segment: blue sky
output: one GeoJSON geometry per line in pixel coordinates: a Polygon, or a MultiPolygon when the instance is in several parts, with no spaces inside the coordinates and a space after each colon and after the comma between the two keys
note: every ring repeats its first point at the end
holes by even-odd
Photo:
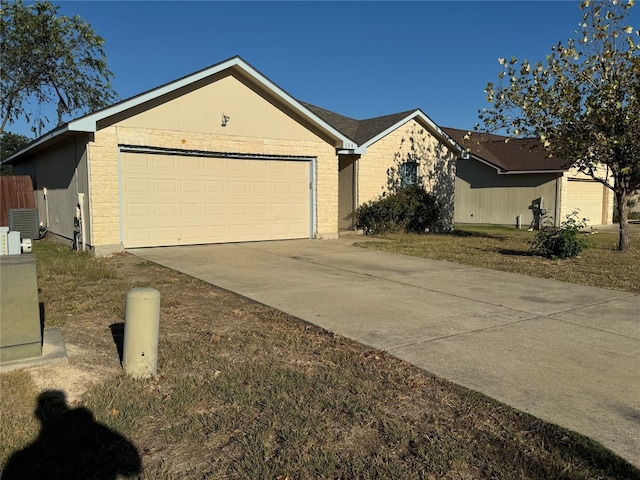
{"type": "MultiPolygon", "coordinates": [[[[114,86],[119,95],[124,99],[237,55],[241,57],[294,97],[350,117],[361,119],[419,108],[441,126],[469,129],[477,122],[477,110],[486,106],[483,90],[487,82],[496,80],[499,69],[497,58],[514,56],[532,61],[543,60],[553,44],[572,38],[581,16],[578,1],[468,1],[356,2],[320,1],[316,2],[128,1],[54,1],[62,15],[80,15],[105,39],[108,63],[114,75],[114,86]]],[[[8,125],[7,131],[31,135],[27,124],[8,125]]],[[[639,26],[640,6],[633,10],[632,25],[639,26]]]]}

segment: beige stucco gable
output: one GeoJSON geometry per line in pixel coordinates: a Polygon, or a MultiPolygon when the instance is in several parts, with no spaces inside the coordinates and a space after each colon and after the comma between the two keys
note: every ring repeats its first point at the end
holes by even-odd
{"type": "Polygon", "coordinates": [[[116,126],[131,128],[143,128],[156,130],[183,131],[211,134],[219,134],[246,137],[257,137],[305,141],[315,141],[322,140],[319,132],[315,132],[301,123],[301,119],[297,118],[275,99],[260,91],[249,82],[233,72],[229,72],[204,84],[202,82],[174,92],[160,103],[143,105],[127,113],[128,117],[121,120],[114,118],[116,126]]]}

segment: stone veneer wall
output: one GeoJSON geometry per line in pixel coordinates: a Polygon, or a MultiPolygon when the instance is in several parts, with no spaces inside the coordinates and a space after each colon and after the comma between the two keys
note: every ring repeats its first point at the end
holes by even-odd
{"type": "Polygon", "coordinates": [[[389,192],[390,169],[397,171],[399,165],[414,158],[419,161],[419,173],[427,190],[435,194],[443,207],[444,215],[442,228],[447,229],[453,228],[455,177],[455,163],[456,155],[435,137],[424,127],[413,119],[368,147],[366,152],[359,161],[358,172],[358,205],[377,198],[389,192]]]}

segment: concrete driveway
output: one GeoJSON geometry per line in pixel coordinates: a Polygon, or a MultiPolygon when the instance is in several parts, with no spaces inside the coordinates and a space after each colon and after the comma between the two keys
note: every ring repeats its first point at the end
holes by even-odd
{"type": "Polygon", "coordinates": [[[351,245],[353,238],[319,241],[306,240],[141,249],[129,250],[136,255],[185,273],[283,311],[341,335],[382,350],[433,373],[483,393],[526,412],[594,438],[640,468],[640,295],[582,286],[401,255],[372,251],[351,245]]]}

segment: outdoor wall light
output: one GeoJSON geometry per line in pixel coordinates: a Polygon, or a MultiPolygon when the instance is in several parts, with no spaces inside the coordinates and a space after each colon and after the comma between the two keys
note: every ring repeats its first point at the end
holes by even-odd
{"type": "Polygon", "coordinates": [[[230,119],[231,118],[223,113],[222,116],[222,120],[221,125],[222,127],[226,127],[230,119]]]}

